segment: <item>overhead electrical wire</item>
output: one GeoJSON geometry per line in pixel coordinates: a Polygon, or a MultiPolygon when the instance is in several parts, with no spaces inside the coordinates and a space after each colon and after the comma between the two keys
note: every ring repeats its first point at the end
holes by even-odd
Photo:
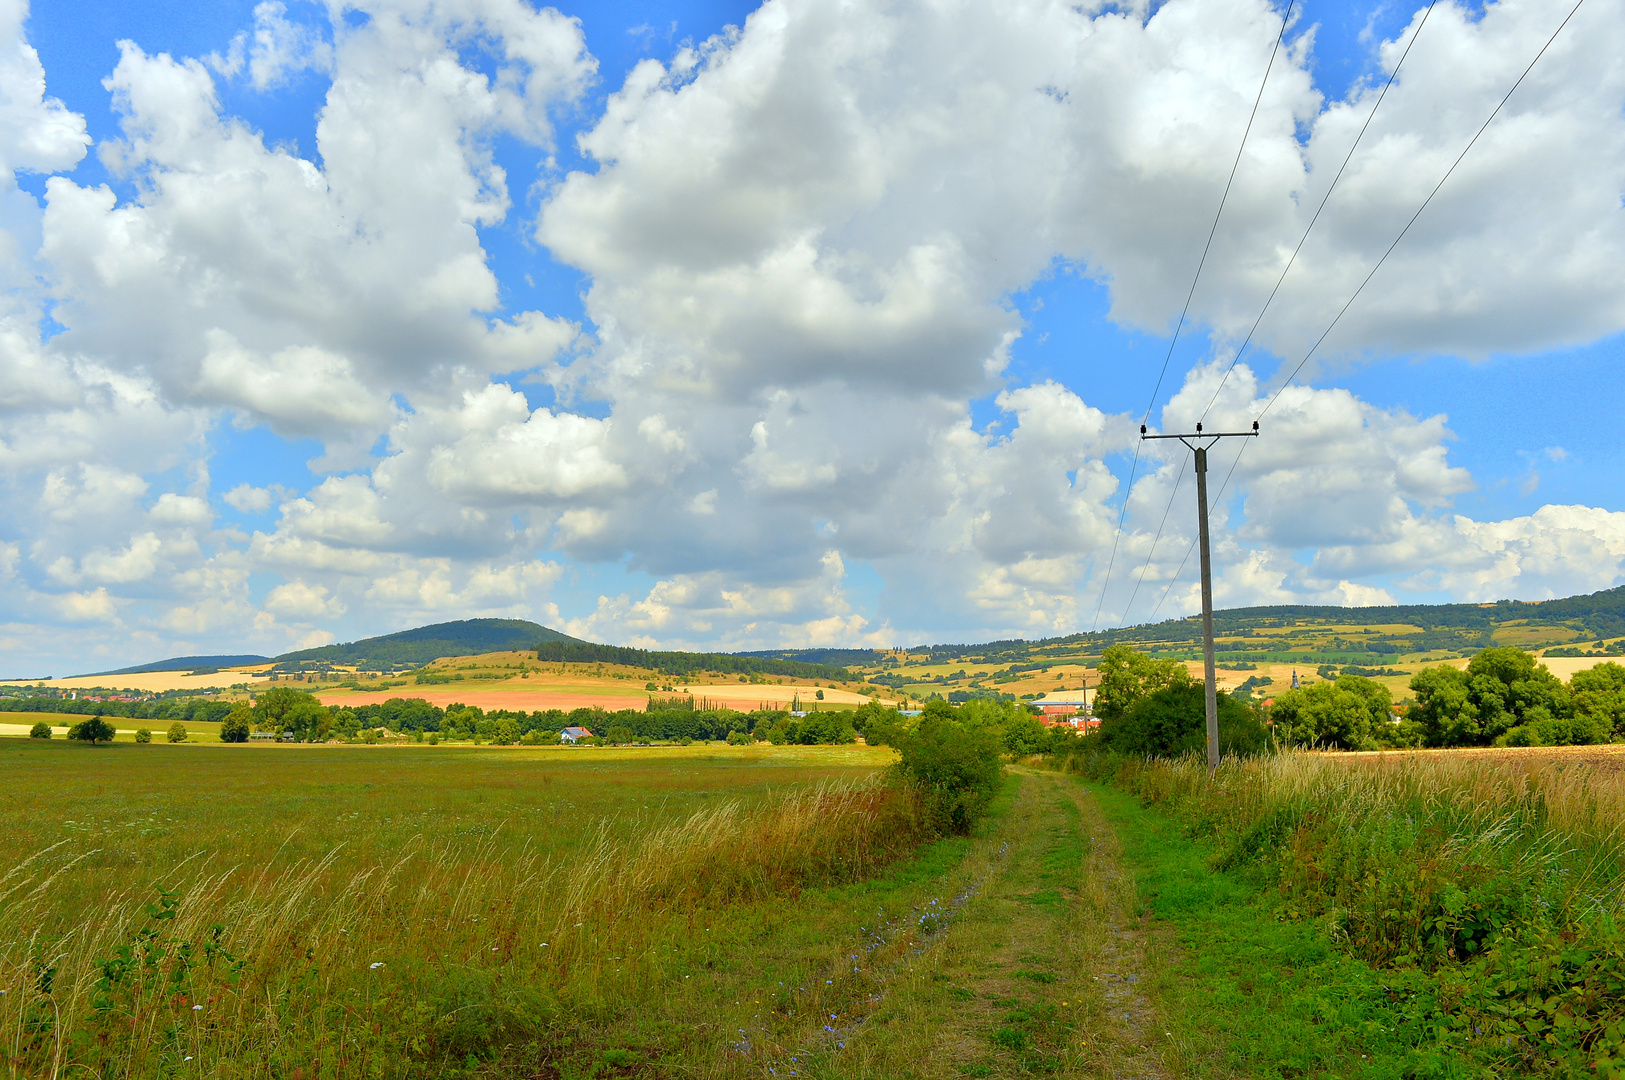
{"type": "Polygon", "coordinates": [[[1389,76],[1317,208],[1244,340],[1200,417],[1205,421],[1224,386],[1250,344],[1286,277],[1295,264],[1296,260],[1387,94],[1415,43],[1419,38],[1438,0],[1430,0],[1421,20],[1389,76]]]}
{"type": "Polygon", "coordinates": [[[1260,420],[1268,412],[1283,391],[1288,387],[1331,332],[1418,219],[1481,136],[1499,114],[1511,97],[1583,4],[1585,0],[1578,0],[1571,10],[1481,126],[1357,288],[1286,380],[1276,391],[1259,415],[1260,420]]]}
{"type": "MultiPolygon", "coordinates": [[[[1176,475],[1176,480],[1151,547],[1152,553],[1164,530],[1176,496],[1186,473],[1183,461],[1176,475]]],[[[1119,628],[1126,623],[1127,616],[1140,589],[1151,561],[1149,552],[1146,562],[1142,567],[1134,588],[1119,621],[1119,628]]],[[[1185,460],[1189,459],[1189,451],[1185,460]]]]}
{"type": "MultiPolygon", "coordinates": [[[[1438,0],[1430,0],[1421,20],[1405,47],[1351,145],[1287,262],[1283,268],[1259,313],[1201,414],[1201,420],[1205,421],[1231,375],[1246,351],[1313,229],[1323,212],[1353,156],[1415,43],[1419,38],[1438,0]]],[[[1191,548],[1188,548],[1179,568],[1152,612],[1153,618],[1189,558],[1191,548]]],[[[1158,540],[1154,540],[1148,553],[1140,575],[1142,582],[1154,555],[1158,540]]],[[[1133,597],[1125,608],[1119,626],[1126,624],[1133,597]]],[[[1238,450],[1237,462],[1246,445],[1244,441],[1242,450],[1238,450]]],[[[1169,506],[1173,506],[1171,495],[1169,506]]],[[[1235,466],[1233,462],[1231,474],[1235,466]]]]}
{"type": "MultiPolygon", "coordinates": [[[[1578,0],[1476,132],[1344,305],[1288,377],[1272,395],[1259,415],[1260,420],[1268,412],[1328,336],[1432,201],[1461,162],[1505,106],[1515,92],[1583,5],[1584,0],[1578,0]]],[[[1222,485],[1209,506],[1218,506],[1248,444],[1243,441],[1222,485]]],[[[1152,614],[1153,619],[1186,564],[1195,545],[1193,540],[1152,614]]]]}
{"type": "MultiPolygon", "coordinates": [[[[1174,349],[1183,326],[1229,194],[1276,57],[1279,52],[1296,0],[1290,0],[1273,47],[1217,210],[1207,239],[1156,383],[1141,424],[1147,422],[1159,396],[1174,349]]],[[[1130,472],[1108,562],[1107,572],[1101,588],[1090,633],[1097,627],[1105,595],[1109,585],[1139,457],[1140,444],[1136,443],[1130,472]]]]}

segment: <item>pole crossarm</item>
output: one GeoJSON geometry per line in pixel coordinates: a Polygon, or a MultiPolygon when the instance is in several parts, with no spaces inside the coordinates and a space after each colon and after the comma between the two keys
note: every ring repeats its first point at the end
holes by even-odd
{"type": "Polygon", "coordinates": [[[1214,441],[1228,437],[1255,437],[1259,435],[1258,421],[1254,421],[1251,430],[1230,432],[1203,432],[1201,423],[1197,425],[1196,431],[1192,433],[1149,433],[1145,425],[1141,426],[1141,440],[1179,440],[1192,449],[1196,449],[1189,440],[1206,440],[1206,445],[1210,447],[1214,441]]]}
{"type": "Polygon", "coordinates": [[[1141,440],[1160,439],[1178,439],[1194,452],[1194,469],[1197,481],[1198,535],[1200,550],[1205,707],[1207,755],[1210,772],[1217,769],[1220,759],[1214,638],[1213,633],[1213,609],[1206,474],[1208,449],[1224,437],[1255,437],[1259,435],[1258,422],[1254,420],[1251,431],[1231,432],[1204,432],[1199,422],[1194,433],[1149,434],[1145,425],[1141,426],[1141,440]]]}

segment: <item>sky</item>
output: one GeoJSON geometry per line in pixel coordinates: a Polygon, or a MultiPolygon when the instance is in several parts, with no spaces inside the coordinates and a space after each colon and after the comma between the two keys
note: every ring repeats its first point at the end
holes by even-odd
{"type": "Polygon", "coordinates": [[[1625,368],[1625,0],[1568,3],[1168,1],[1162,3],[622,2],[537,7],[523,0],[0,3],[0,678],[63,675],[176,655],[284,651],[463,617],[525,617],[593,641],[706,649],[889,645],[1049,636],[1187,615],[1198,609],[1195,484],[1186,448],[1137,433],[1245,429],[1258,419],[1260,437],[1215,445],[1210,475],[1216,604],[1492,601],[1589,593],[1625,582],[1625,476],[1617,418],[1625,368]]]}

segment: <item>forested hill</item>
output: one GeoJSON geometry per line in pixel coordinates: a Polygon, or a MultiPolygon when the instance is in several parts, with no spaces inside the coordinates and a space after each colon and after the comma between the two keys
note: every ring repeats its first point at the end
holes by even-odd
{"type": "MultiPolygon", "coordinates": [[[[843,666],[803,661],[770,655],[704,653],[680,651],[654,651],[565,639],[533,642],[538,660],[546,662],[591,663],[609,663],[649,669],[671,676],[686,677],[706,672],[750,676],[782,676],[818,680],[848,680],[852,674],[843,666]]],[[[871,661],[875,654],[867,650],[845,650],[857,657],[845,663],[871,661]]]]}
{"type": "Polygon", "coordinates": [[[538,642],[574,642],[578,640],[550,628],[525,620],[484,618],[441,623],[349,643],[332,645],[287,653],[275,658],[278,664],[326,663],[377,669],[417,666],[442,658],[534,648],[538,642]]]}
{"type": "Polygon", "coordinates": [[[87,677],[131,675],[135,674],[229,668],[233,668],[268,663],[271,658],[253,654],[191,656],[179,657],[112,671],[90,673],[87,677]]]}
{"type": "MultiPolygon", "coordinates": [[[[1538,626],[1567,626],[1587,637],[1604,638],[1625,635],[1625,586],[1585,595],[1535,602],[1508,600],[1482,604],[1394,605],[1355,608],[1326,605],[1274,605],[1215,611],[1215,634],[1234,635],[1257,629],[1315,624],[1417,627],[1424,639],[1411,643],[1420,649],[1484,647],[1496,627],[1520,622],[1538,626]]],[[[1130,643],[1198,641],[1201,632],[1200,619],[1195,616],[1097,632],[1034,640],[1013,639],[971,644],[941,644],[909,647],[910,654],[929,653],[935,663],[977,656],[986,661],[1019,660],[1038,650],[1097,651],[1117,642],[1130,643]]],[[[861,664],[865,655],[878,660],[884,653],[859,650],[806,649],[782,650],[752,654],[806,662],[861,664]]]]}

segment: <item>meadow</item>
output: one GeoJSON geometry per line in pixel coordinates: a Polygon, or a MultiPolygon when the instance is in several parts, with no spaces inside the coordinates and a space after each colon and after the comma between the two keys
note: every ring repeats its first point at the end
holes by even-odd
{"type": "Polygon", "coordinates": [[[1199,762],[1072,754],[1010,765],[989,813],[965,835],[941,835],[915,795],[884,778],[895,751],[866,745],[618,748],[120,744],[5,739],[0,752],[0,1075],[171,1077],[970,1077],[1065,1076],[1436,1078],[1481,1075],[1617,1075],[1625,1003],[1625,937],[1615,928],[1625,870],[1625,755],[1610,747],[1363,754],[1287,753],[1226,763],[1211,777],[1199,762]]]}
{"type": "Polygon", "coordinates": [[[753,964],[725,981],[726,1012],[738,1014],[742,983],[788,1007],[780,982],[806,985],[854,935],[845,920],[813,912],[778,964],[759,941],[783,920],[772,902],[811,884],[857,880],[914,849],[925,834],[907,802],[872,780],[884,752],[861,749],[591,750],[434,751],[423,748],[97,746],[18,739],[0,742],[0,769],[8,779],[0,815],[0,1055],[15,1076],[60,1075],[71,1067],[100,1075],[432,1075],[485,1067],[532,1069],[543,1063],[721,1055],[722,1029],[691,1021],[719,1015],[718,979],[691,980],[746,947],[753,964]],[[605,1025],[637,1006],[638,1021],[605,1025]]]}

